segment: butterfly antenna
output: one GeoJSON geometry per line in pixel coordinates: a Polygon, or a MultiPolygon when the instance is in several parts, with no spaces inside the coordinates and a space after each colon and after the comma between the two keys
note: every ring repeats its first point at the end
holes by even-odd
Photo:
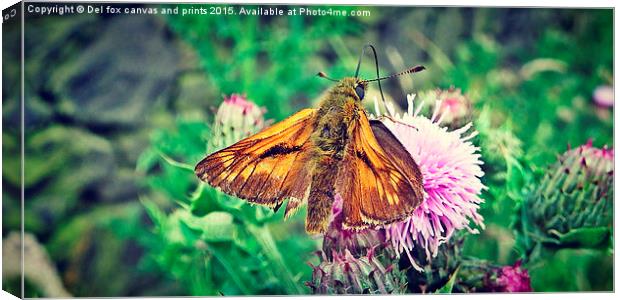
{"type": "Polygon", "coordinates": [[[318,76],[322,78],[328,79],[328,80],[336,82],[340,82],[338,80],[331,78],[328,76],[323,72],[318,72],[317,75],[318,76]]]}
{"type": "MultiPolygon", "coordinates": [[[[408,74],[416,73],[425,70],[425,66],[416,66],[403,71],[398,73],[383,77],[379,77],[378,62],[377,65],[377,78],[369,80],[365,80],[361,82],[367,83],[370,82],[377,81],[380,90],[383,103],[385,108],[387,108],[387,106],[381,87],[381,80],[383,80],[403,75],[408,74]]],[[[376,55],[375,58],[376,60],[376,55]]]]}
{"type": "Polygon", "coordinates": [[[369,80],[371,81],[367,80],[361,81],[364,82],[377,81],[384,106],[387,107],[386,105],[386,101],[383,93],[382,88],[380,81],[379,76],[379,67],[378,58],[376,50],[374,46],[370,44],[366,44],[362,49],[362,53],[360,55],[357,66],[354,78],[358,78],[360,68],[362,59],[366,51],[366,49],[371,49],[373,53],[375,61],[377,79],[369,80]]]}
{"type": "Polygon", "coordinates": [[[412,67],[408,69],[401,72],[397,73],[387,76],[379,78],[380,77],[373,79],[369,80],[365,80],[362,82],[370,82],[383,80],[403,75],[408,74],[410,74],[420,72],[426,69],[424,66],[418,65],[419,66],[412,67]]]}

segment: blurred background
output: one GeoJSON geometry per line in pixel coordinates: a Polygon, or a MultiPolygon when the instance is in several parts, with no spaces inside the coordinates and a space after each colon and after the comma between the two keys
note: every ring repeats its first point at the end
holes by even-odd
{"type": "MultiPolygon", "coordinates": [[[[369,17],[312,17],[136,15],[101,15],[27,16],[25,31],[25,231],[31,234],[28,241],[43,253],[25,263],[44,267],[55,280],[26,279],[26,297],[63,295],[94,296],[273,294],[310,293],[304,282],[310,280],[312,252],[320,248],[320,240],[309,238],[303,230],[304,212],[286,222],[277,214],[230,199],[199,184],[190,169],[205,155],[213,112],[227,94],[239,93],[266,109],[266,119],[280,120],[302,108],[315,105],[318,97],[333,84],[314,75],[321,70],[335,78],[353,75],[361,47],[370,42],[377,48],[381,74],[393,73],[418,64],[426,65],[426,72],[383,82],[385,96],[406,107],[406,94],[456,88],[469,102],[467,117],[482,134],[474,142],[482,148],[486,186],[482,211],[487,229],[465,240],[465,253],[501,264],[512,264],[519,257],[511,224],[514,210],[530,177],[538,177],[569,145],[578,146],[592,139],[595,146],[613,146],[613,92],[608,94],[613,82],[613,10],[564,9],[340,7],[345,10],[368,10],[369,17]],[[51,288],[45,282],[59,285],[51,288]]],[[[551,254],[544,263],[528,266],[534,291],[561,291],[612,290],[613,256],[606,250],[565,249],[551,254]]],[[[3,239],[19,228],[19,216],[8,212],[19,211],[19,160],[19,128],[3,126],[3,239]]],[[[3,76],[3,119],[11,123],[19,109],[17,89],[19,77],[3,76]]],[[[19,72],[19,51],[3,51],[7,72],[19,72]]],[[[361,69],[362,78],[374,77],[374,63],[368,55],[361,69]]],[[[19,287],[18,278],[5,273],[3,288],[15,292],[19,287]]],[[[19,28],[5,27],[4,38],[18,38],[19,28]]],[[[366,99],[379,95],[372,86],[366,99]]]]}

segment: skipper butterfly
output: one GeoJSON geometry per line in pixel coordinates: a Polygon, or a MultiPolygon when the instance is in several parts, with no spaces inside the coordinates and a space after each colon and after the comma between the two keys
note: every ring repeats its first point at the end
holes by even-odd
{"type": "Polygon", "coordinates": [[[418,66],[390,76],[379,78],[375,48],[367,45],[374,51],[377,68],[377,78],[372,80],[362,80],[358,78],[361,55],[355,76],[337,81],[319,72],[319,76],[338,82],[324,97],[317,108],[304,109],[269,127],[226,148],[209,155],[197,164],[194,171],[200,179],[225,192],[254,204],[264,205],[277,211],[286,199],[285,218],[287,218],[303,204],[307,203],[306,231],[311,234],[324,233],[328,226],[335,194],[342,196],[343,227],[357,230],[404,220],[419,206],[423,199],[422,175],[415,161],[400,142],[381,121],[369,120],[361,103],[369,82],[381,80],[402,74],[419,72],[425,68],[418,66]]]}

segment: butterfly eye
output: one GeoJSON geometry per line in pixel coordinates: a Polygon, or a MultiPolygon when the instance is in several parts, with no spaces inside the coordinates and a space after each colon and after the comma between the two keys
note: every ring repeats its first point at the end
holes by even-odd
{"type": "Polygon", "coordinates": [[[364,86],[361,84],[360,84],[355,87],[355,91],[360,100],[363,100],[364,96],[364,86]]]}

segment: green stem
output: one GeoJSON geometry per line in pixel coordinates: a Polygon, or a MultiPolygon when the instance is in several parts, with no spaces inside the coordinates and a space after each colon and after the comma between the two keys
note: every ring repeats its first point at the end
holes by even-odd
{"type": "Polygon", "coordinates": [[[287,294],[292,295],[297,295],[304,294],[304,292],[284,262],[284,259],[279,251],[270,231],[266,226],[257,226],[250,223],[246,223],[246,227],[257,240],[274,268],[274,273],[278,274],[282,277],[287,294]]]}
{"type": "Polygon", "coordinates": [[[446,71],[454,66],[448,56],[434,43],[419,30],[412,30],[410,34],[410,38],[422,49],[428,53],[432,60],[441,70],[446,71]]]}
{"type": "Polygon", "coordinates": [[[173,159],[162,152],[161,151],[157,151],[160,156],[164,159],[164,161],[173,166],[176,167],[183,169],[188,170],[193,173],[194,171],[194,167],[188,164],[179,162],[173,159]]]}

